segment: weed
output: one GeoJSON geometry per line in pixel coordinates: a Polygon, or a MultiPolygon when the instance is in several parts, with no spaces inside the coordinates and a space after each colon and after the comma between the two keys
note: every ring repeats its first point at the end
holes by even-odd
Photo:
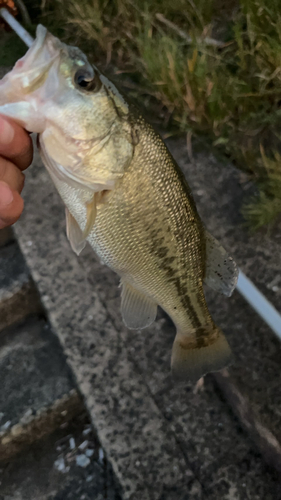
{"type": "Polygon", "coordinates": [[[146,101],[149,106],[152,98],[158,100],[181,131],[204,136],[210,140],[215,148],[229,157],[256,182],[259,194],[246,203],[243,213],[255,229],[276,219],[281,211],[281,144],[280,129],[281,107],[281,0],[233,0],[226,3],[221,0],[157,0],[150,2],[143,0],[52,0],[43,0],[43,22],[67,40],[77,43],[96,61],[105,61],[128,78],[134,88],[134,96],[139,95],[143,103],[144,92],[149,97],[146,101]]]}

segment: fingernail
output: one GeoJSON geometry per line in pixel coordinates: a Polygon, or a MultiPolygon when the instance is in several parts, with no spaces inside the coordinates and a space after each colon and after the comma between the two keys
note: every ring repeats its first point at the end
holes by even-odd
{"type": "Polygon", "coordinates": [[[14,137],[14,129],[11,124],[2,117],[0,115],[0,143],[3,144],[10,144],[12,141],[14,137]]]}
{"type": "Polygon", "coordinates": [[[0,207],[5,207],[9,205],[13,200],[13,194],[10,188],[6,183],[2,182],[0,182],[0,207]]]}

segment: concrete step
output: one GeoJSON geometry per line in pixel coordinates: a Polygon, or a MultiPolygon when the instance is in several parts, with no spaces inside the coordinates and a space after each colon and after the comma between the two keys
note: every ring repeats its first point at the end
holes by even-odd
{"type": "Polygon", "coordinates": [[[10,326],[0,330],[0,378],[1,382],[0,403],[0,469],[1,499],[8,500],[16,499],[25,500],[69,500],[79,498],[87,500],[119,500],[110,465],[106,462],[103,451],[90,425],[83,401],[77,391],[60,346],[44,317],[29,313],[42,309],[35,287],[29,275],[19,248],[14,244],[0,248],[0,261],[8,263],[3,269],[2,278],[5,272],[6,279],[1,280],[2,290],[0,310],[5,310],[5,300],[9,292],[13,291],[14,306],[11,310],[10,326]],[[32,296],[24,286],[20,288],[19,284],[29,283],[36,300],[36,306],[33,310],[29,302],[32,296]],[[25,301],[19,300],[19,289],[26,294],[25,301]],[[15,322],[20,316],[25,318],[21,323],[15,322]],[[14,310],[21,306],[21,316],[14,310]]]}
{"type": "MultiPolygon", "coordinates": [[[[15,232],[53,328],[60,341],[84,398],[99,438],[121,486],[123,499],[144,500],[188,499],[222,500],[251,498],[272,500],[281,497],[280,483],[273,470],[267,467],[265,458],[248,435],[242,431],[241,426],[222,397],[213,378],[207,377],[202,392],[194,391],[194,386],[179,387],[172,383],[169,369],[171,348],[175,332],[170,320],[161,311],[157,322],[140,335],[125,328],[121,320],[118,278],[100,263],[88,248],[78,260],[71,250],[65,236],[64,208],[46,172],[37,157],[28,175],[25,189],[26,209],[21,221],[15,226],[15,232]]],[[[217,163],[212,156],[199,155],[194,164],[187,163],[185,141],[180,140],[169,143],[188,177],[207,226],[234,254],[240,266],[250,273],[256,254],[259,267],[268,281],[276,272],[278,242],[272,239],[270,249],[258,235],[250,239],[238,215],[243,192],[236,169],[217,163]],[[268,258],[273,251],[272,261],[268,258]]],[[[250,365],[245,372],[248,378],[242,388],[254,406],[257,397],[251,398],[251,377],[255,379],[263,406],[255,407],[261,420],[269,430],[276,431],[274,420],[279,408],[274,404],[273,389],[280,387],[280,363],[272,362],[270,355],[278,357],[279,345],[268,328],[259,330],[261,321],[236,294],[227,302],[219,296],[212,310],[217,316],[229,303],[224,322],[216,320],[229,336],[235,355],[233,376],[238,378],[246,363],[250,365]],[[262,384],[265,377],[270,390],[262,384]],[[239,311],[238,320],[233,311],[239,311]],[[271,365],[270,372],[265,366],[271,365]],[[265,410],[266,420],[261,409],[265,410]]]]}
{"type": "Polygon", "coordinates": [[[113,478],[112,470],[105,460],[103,452],[91,428],[87,414],[83,412],[71,421],[65,423],[52,434],[29,447],[19,454],[10,462],[0,463],[1,500],[116,500],[120,500],[113,478]]]}
{"type": "Polygon", "coordinates": [[[0,247],[0,331],[5,328],[23,319],[30,314],[35,314],[42,311],[42,307],[38,293],[17,243],[8,239],[5,246],[0,247]]]}
{"type": "Polygon", "coordinates": [[[60,345],[45,320],[34,317],[27,320],[22,324],[10,327],[2,331],[0,337],[0,378],[1,382],[0,401],[0,459],[2,460],[10,458],[26,446],[46,435],[51,433],[61,425],[83,411],[83,403],[76,390],[69,370],[66,364],[60,345]]]}

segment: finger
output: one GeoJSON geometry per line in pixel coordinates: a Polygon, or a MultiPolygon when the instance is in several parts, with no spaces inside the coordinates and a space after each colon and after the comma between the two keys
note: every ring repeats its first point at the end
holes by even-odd
{"type": "Polygon", "coordinates": [[[24,174],[12,163],[4,158],[0,158],[0,181],[4,181],[7,184],[14,190],[18,191],[19,193],[22,191],[24,184],[24,174]]]}
{"type": "Polygon", "coordinates": [[[32,141],[28,133],[19,125],[6,117],[0,116],[0,155],[12,160],[22,171],[30,165],[32,161],[33,153],[32,141]]]}
{"type": "Polygon", "coordinates": [[[23,200],[17,191],[11,190],[7,184],[3,182],[0,182],[0,229],[10,225],[17,221],[20,216],[22,212],[24,204],[23,200]]]}

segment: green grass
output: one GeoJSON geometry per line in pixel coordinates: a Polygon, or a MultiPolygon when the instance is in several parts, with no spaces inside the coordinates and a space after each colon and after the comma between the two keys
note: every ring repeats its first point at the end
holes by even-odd
{"type": "Polygon", "coordinates": [[[165,117],[165,121],[191,136],[201,136],[248,174],[256,182],[257,192],[255,197],[246,201],[243,211],[246,219],[255,229],[273,222],[281,215],[281,135],[280,131],[281,109],[281,0],[195,0],[156,0],[149,2],[142,0],[58,0],[45,0],[41,21],[65,40],[76,43],[98,64],[109,67],[131,86],[133,95],[155,112],[161,112],[165,117]],[[225,44],[220,48],[210,46],[203,41],[206,35],[225,44]],[[193,39],[189,43],[182,32],[193,39]],[[172,28],[164,19],[173,23],[172,28]]]}

